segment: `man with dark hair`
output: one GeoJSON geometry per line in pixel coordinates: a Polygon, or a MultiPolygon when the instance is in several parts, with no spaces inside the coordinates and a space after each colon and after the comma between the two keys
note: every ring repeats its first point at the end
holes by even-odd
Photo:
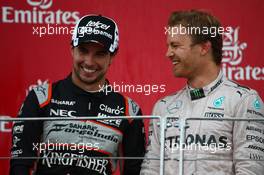
{"type": "MultiPolygon", "coordinates": [[[[144,133],[142,120],[135,120],[128,117],[127,119],[86,120],[28,121],[15,122],[13,129],[13,140],[11,154],[10,175],[29,175],[34,167],[34,163],[37,163],[35,174],[38,175],[112,175],[117,169],[117,159],[112,159],[108,157],[140,157],[144,156],[144,133]],[[37,162],[34,157],[41,157],[37,162]]],[[[73,61],[72,72],[66,79],[50,84],[44,84],[33,89],[29,94],[24,102],[18,115],[19,118],[30,117],[72,117],[76,118],[89,116],[93,117],[126,116],[142,115],[140,107],[131,99],[113,91],[106,78],[107,71],[118,49],[118,42],[119,38],[117,25],[112,19],[98,15],[87,15],[80,19],[75,28],[72,38],[72,46],[71,50],[73,61]]],[[[120,170],[121,174],[130,175],[138,175],[140,171],[140,166],[143,160],[132,159],[120,161],[120,170]]]]}
{"type": "MultiPolygon", "coordinates": [[[[238,84],[227,79],[221,71],[222,30],[220,24],[216,18],[210,14],[202,11],[194,10],[189,11],[179,11],[171,14],[166,32],[168,49],[166,55],[172,62],[174,76],[187,79],[187,85],[181,90],[176,93],[159,100],[155,105],[153,111],[153,115],[158,116],[173,116],[181,119],[202,117],[203,118],[220,119],[231,118],[242,118],[246,119],[257,118],[263,119],[264,115],[264,104],[256,91],[238,84]],[[216,29],[217,33],[209,33],[212,29],[216,29]]],[[[187,120],[186,135],[184,139],[184,175],[225,175],[263,175],[264,171],[264,129],[264,122],[258,121],[238,121],[216,120],[187,120]]],[[[168,119],[169,124],[166,130],[165,145],[165,175],[174,175],[179,172],[179,162],[173,158],[179,159],[179,129],[175,127],[179,120],[168,119]]],[[[159,157],[160,145],[160,129],[157,120],[151,120],[149,130],[149,141],[147,149],[146,157],[159,157]]],[[[146,160],[142,163],[141,175],[159,175],[159,160],[146,160]]]]}

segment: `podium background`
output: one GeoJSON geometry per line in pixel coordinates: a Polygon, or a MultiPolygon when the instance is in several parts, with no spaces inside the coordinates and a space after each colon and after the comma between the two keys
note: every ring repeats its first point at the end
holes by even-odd
{"type": "MultiPolygon", "coordinates": [[[[234,29],[233,34],[225,35],[224,48],[224,60],[223,65],[226,75],[232,79],[257,90],[263,99],[264,95],[264,86],[263,31],[264,26],[263,22],[264,1],[260,0],[243,1],[237,0],[223,0],[219,2],[208,0],[168,0],[160,1],[148,0],[144,1],[138,0],[126,1],[118,0],[14,0],[1,0],[0,34],[1,42],[0,50],[1,54],[0,65],[1,90],[0,115],[11,117],[15,117],[29,89],[35,85],[47,82],[53,82],[63,78],[71,72],[70,34],[57,34],[40,36],[33,32],[38,27],[73,27],[78,18],[86,14],[100,14],[113,18],[119,26],[120,40],[120,49],[109,71],[107,76],[111,83],[145,86],[150,85],[164,86],[166,92],[153,92],[149,95],[145,92],[139,93],[133,92],[125,94],[133,98],[141,107],[144,114],[151,114],[151,110],[156,100],[181,88],[185,83],[184,79],[174,78],[172,74],[172,66],[169,60],[165,57],[166,45],[164,32],[168,17],[172,11],[183,9],[204,9],[217,16],[225,27],[229,26],[234,29]],[[46,13],[42,21],[38,13],[46,13]],[[48,14],[55,18],[47,18],[48,14]],[[32,16],[29,20],[27,15],[32,16]]],[[[11,123],[0,122],[0,157],[9,156],[11,137],[11,123]]],[[[8,175],[9,160],[0,160],[0,171],[2,175],[8,175]]]]}

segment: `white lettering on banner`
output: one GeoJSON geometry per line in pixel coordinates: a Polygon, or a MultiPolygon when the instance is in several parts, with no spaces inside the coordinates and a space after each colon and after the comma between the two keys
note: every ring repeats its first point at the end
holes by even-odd
{"type": "MultiPolygon", "coordinates": [[[[0,121],[0,132],[2,132],[7,133],[12,131],[11,126],[10,122],[4,121],[0,121]],[[8,126],[9,124],[10,126],[8,126]]],[[[10,118],[10,116],[1,116],[1,118],[10,118]]]]}
{"type": "Polygon", "coordinates": [[[243,56],[243,50],[247,47],[247,43],[245,42],[240,43],[238,34],[239,32],[239,27],[236,28],[231,28],[230,32],[228,33],[224,33],[223,42],[223,49],[222,70],[225,75],[230,79],[239,80],[264,80],[264,67],[261,67],[249,65],[243,67],[238,65],[242,62],[243,56]]]}
{"type": "Polygon", "coordinates": [[[239,27],[235,28],[236,29],[231,28],[230,32],[224,34],[223,43],[223,57],[222,62],[225,63],[227,62],[228,63],[231,65],[238,65],[242,60],[243,54],[242,50],[243,50],[247,47],[247,43],[244,42],[240,44],[238,38],[238,33],[239,27]]]}
{"type": "Polygon", "coordinates": [[[15,7],[9,6],[2,6],[2,23],[25,23],[32,24],[30,23],[37,24],[75,24],[79,19],[80,13],[77,11],[62,11],[61,9],[55,10],[57,11],[45,10],[52,6],[52,0],[43,0],[39,1],[27,0],[28,4],[33,7],[31,10],[17,9],[15,7]]]}
{"type": "Polygon", "coordinates": [[[240,67],[238,66],[234,67],[230,67],[225,64],[223,64],[222,67],[222,69],[225,74],[229,79],[242,80],[264,80],[264,67],[253,67],[249,65],[244,67],[240,67]]]}
{"type": "Polygon", "coordinates": [[[37,6],[41,8],[42,9],[46,9],[50,7],[51,7],[52,3],[53,3],[52,0],[43,0],[37,1],[27,0],[27,3],[32,6],[37,6]]]}

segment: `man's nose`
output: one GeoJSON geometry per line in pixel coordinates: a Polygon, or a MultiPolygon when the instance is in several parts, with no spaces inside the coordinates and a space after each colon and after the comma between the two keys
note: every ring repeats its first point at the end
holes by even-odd
{"type": "Polygon", "coordinates": [[[169,46],[166,53],[166,57],[170,58],[174,55],[170,47],[169,46]]]}
{"type": "Polygon", "coordinates": [[[94,58],[92,54],[88,54],[84,56],[84,60],[85,64],[89,65],[93,65],[94,63],[94,58]]]}

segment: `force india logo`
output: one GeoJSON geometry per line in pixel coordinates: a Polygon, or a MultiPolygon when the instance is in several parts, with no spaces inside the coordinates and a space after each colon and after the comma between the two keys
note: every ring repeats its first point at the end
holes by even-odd
{"type": "Polygon", "coordinates": [[[223,50],[222,69],[224,73],[229,79],[240,80],[264,80],[264,67],[260,67],[252,66],[248,65],[243,67],[238,65],[242,62],[243,56],[243,50],[247,48],[247,43],[245,42],[240,42],[239,39],[239,27],[235,28],[231,28],[231,32],[229,33],[225,33],[223,37],[223,50]]]}
{"type": "Polygon", "coordinates": [[[85,125],[81,125],[70,123],[68,124],[54,124],[47,134],[46,137],[46,139],[50,139],[47,137],[53,132],[62,132],[76,134],[79,136],[88,136],[93,138],[90,138],[96,140],[101,139],[110,141],[114,143],[118,143],[119,141],[119,140],[118,136],[107,132],[94,126],[86,124],[85,125]]]}

